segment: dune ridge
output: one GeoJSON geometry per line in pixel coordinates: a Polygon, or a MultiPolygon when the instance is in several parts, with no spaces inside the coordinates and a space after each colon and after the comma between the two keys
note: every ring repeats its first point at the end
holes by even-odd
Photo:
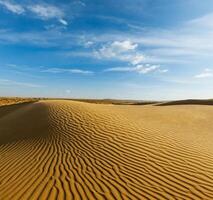
{"type": "Polygon", "coordinates": [[[159,106],[164,106],[179,105],[213,105],[213,100],[211,99],[188,99],[186,100],[180,100],[174,101],[162,102],[162,103],[160,102],[155,105],[159,106]]]}
{"type": "Polygon", "coordinates": [[[49,101],[42,101],[23,106],[0,117],[0,199],[106,199],[213,199],[213,162],[212,133],[213,127],[211,120],[213,113],[213,108],[209,106],[175,106],[171,107],[141,106],[131,106],[99,105],[72,101],[53,100],[49,101]]]}

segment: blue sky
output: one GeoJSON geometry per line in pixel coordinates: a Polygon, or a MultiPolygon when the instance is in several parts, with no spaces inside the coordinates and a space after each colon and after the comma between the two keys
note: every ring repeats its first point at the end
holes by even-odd
{"type": "Polygon", "coordinates": [[[0,96],[32,96],[78,98],[107,98],[130,99],[158,100],[196,98],[213,98],[213,93],[213,0],[202,1],[198,0],[89,0],[36,1],[24,0],[0,0],[0,96]]]}

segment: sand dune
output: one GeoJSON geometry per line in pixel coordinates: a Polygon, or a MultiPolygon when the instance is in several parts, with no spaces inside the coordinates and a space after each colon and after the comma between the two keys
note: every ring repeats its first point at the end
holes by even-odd
{"type": "Polygon", "coordinates": [[[0,108],[0,199],[4,200],[29,199],[112,199],[213,199],[213,139],[212,135],[213,125],[212,121],[213,107],[209,106],[182,106],[160,107],[148,105],[144,106],[101,105],[70,101],[58,101],[41,101],[36,103],[21,105],[13,109],[9,108],[0,108]]]}
{"type": "Polygon", "coordinates": [[[163,106],[176,105],[213,105],[213,100],[211,99],[188,99],[186,100],[182,100],[172,101],[160,103],[156,104],[159,106],[163,106]]]}
{"type": "Polygon", "coordinates": [[[40,99],[34,98],[24,98],[12,97],[14,98],[10,97],[0,97],[0,106],[4,106],[9,105],[19,104],[29,102],[35,102],[39,100],[40,99]]]}

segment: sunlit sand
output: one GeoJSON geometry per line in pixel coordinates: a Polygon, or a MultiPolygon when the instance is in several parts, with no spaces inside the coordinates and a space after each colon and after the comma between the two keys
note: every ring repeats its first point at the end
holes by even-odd
{"type": "Polygon", "coordinates": [[[213,199],[213,139],[212,135],[213,125],[212,121],[213,107],[205,105],[174,105],[170,106],[93,104],[89,103],[64,100],[47,100],[26,104],[22,104],[14,106],[0,107],[0,200],[29,199],[116,199],[213,199]]]}

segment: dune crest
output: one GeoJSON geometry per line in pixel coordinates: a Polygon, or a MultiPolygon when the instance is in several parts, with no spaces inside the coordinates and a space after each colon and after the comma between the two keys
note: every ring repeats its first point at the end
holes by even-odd
{"type": "Polygon", "coordinates": [[[203,106],[176,106],[170,107],[142,106],[129,106],[99,105],[79,102],[56,100],[58,101],[43,101],[23,106],[0,117],[0,199],[51,199],[162,199],[213,199],[213,161],[212,134],[213,126],[210,122],[213,115],[213,107],[203,106]]]}

